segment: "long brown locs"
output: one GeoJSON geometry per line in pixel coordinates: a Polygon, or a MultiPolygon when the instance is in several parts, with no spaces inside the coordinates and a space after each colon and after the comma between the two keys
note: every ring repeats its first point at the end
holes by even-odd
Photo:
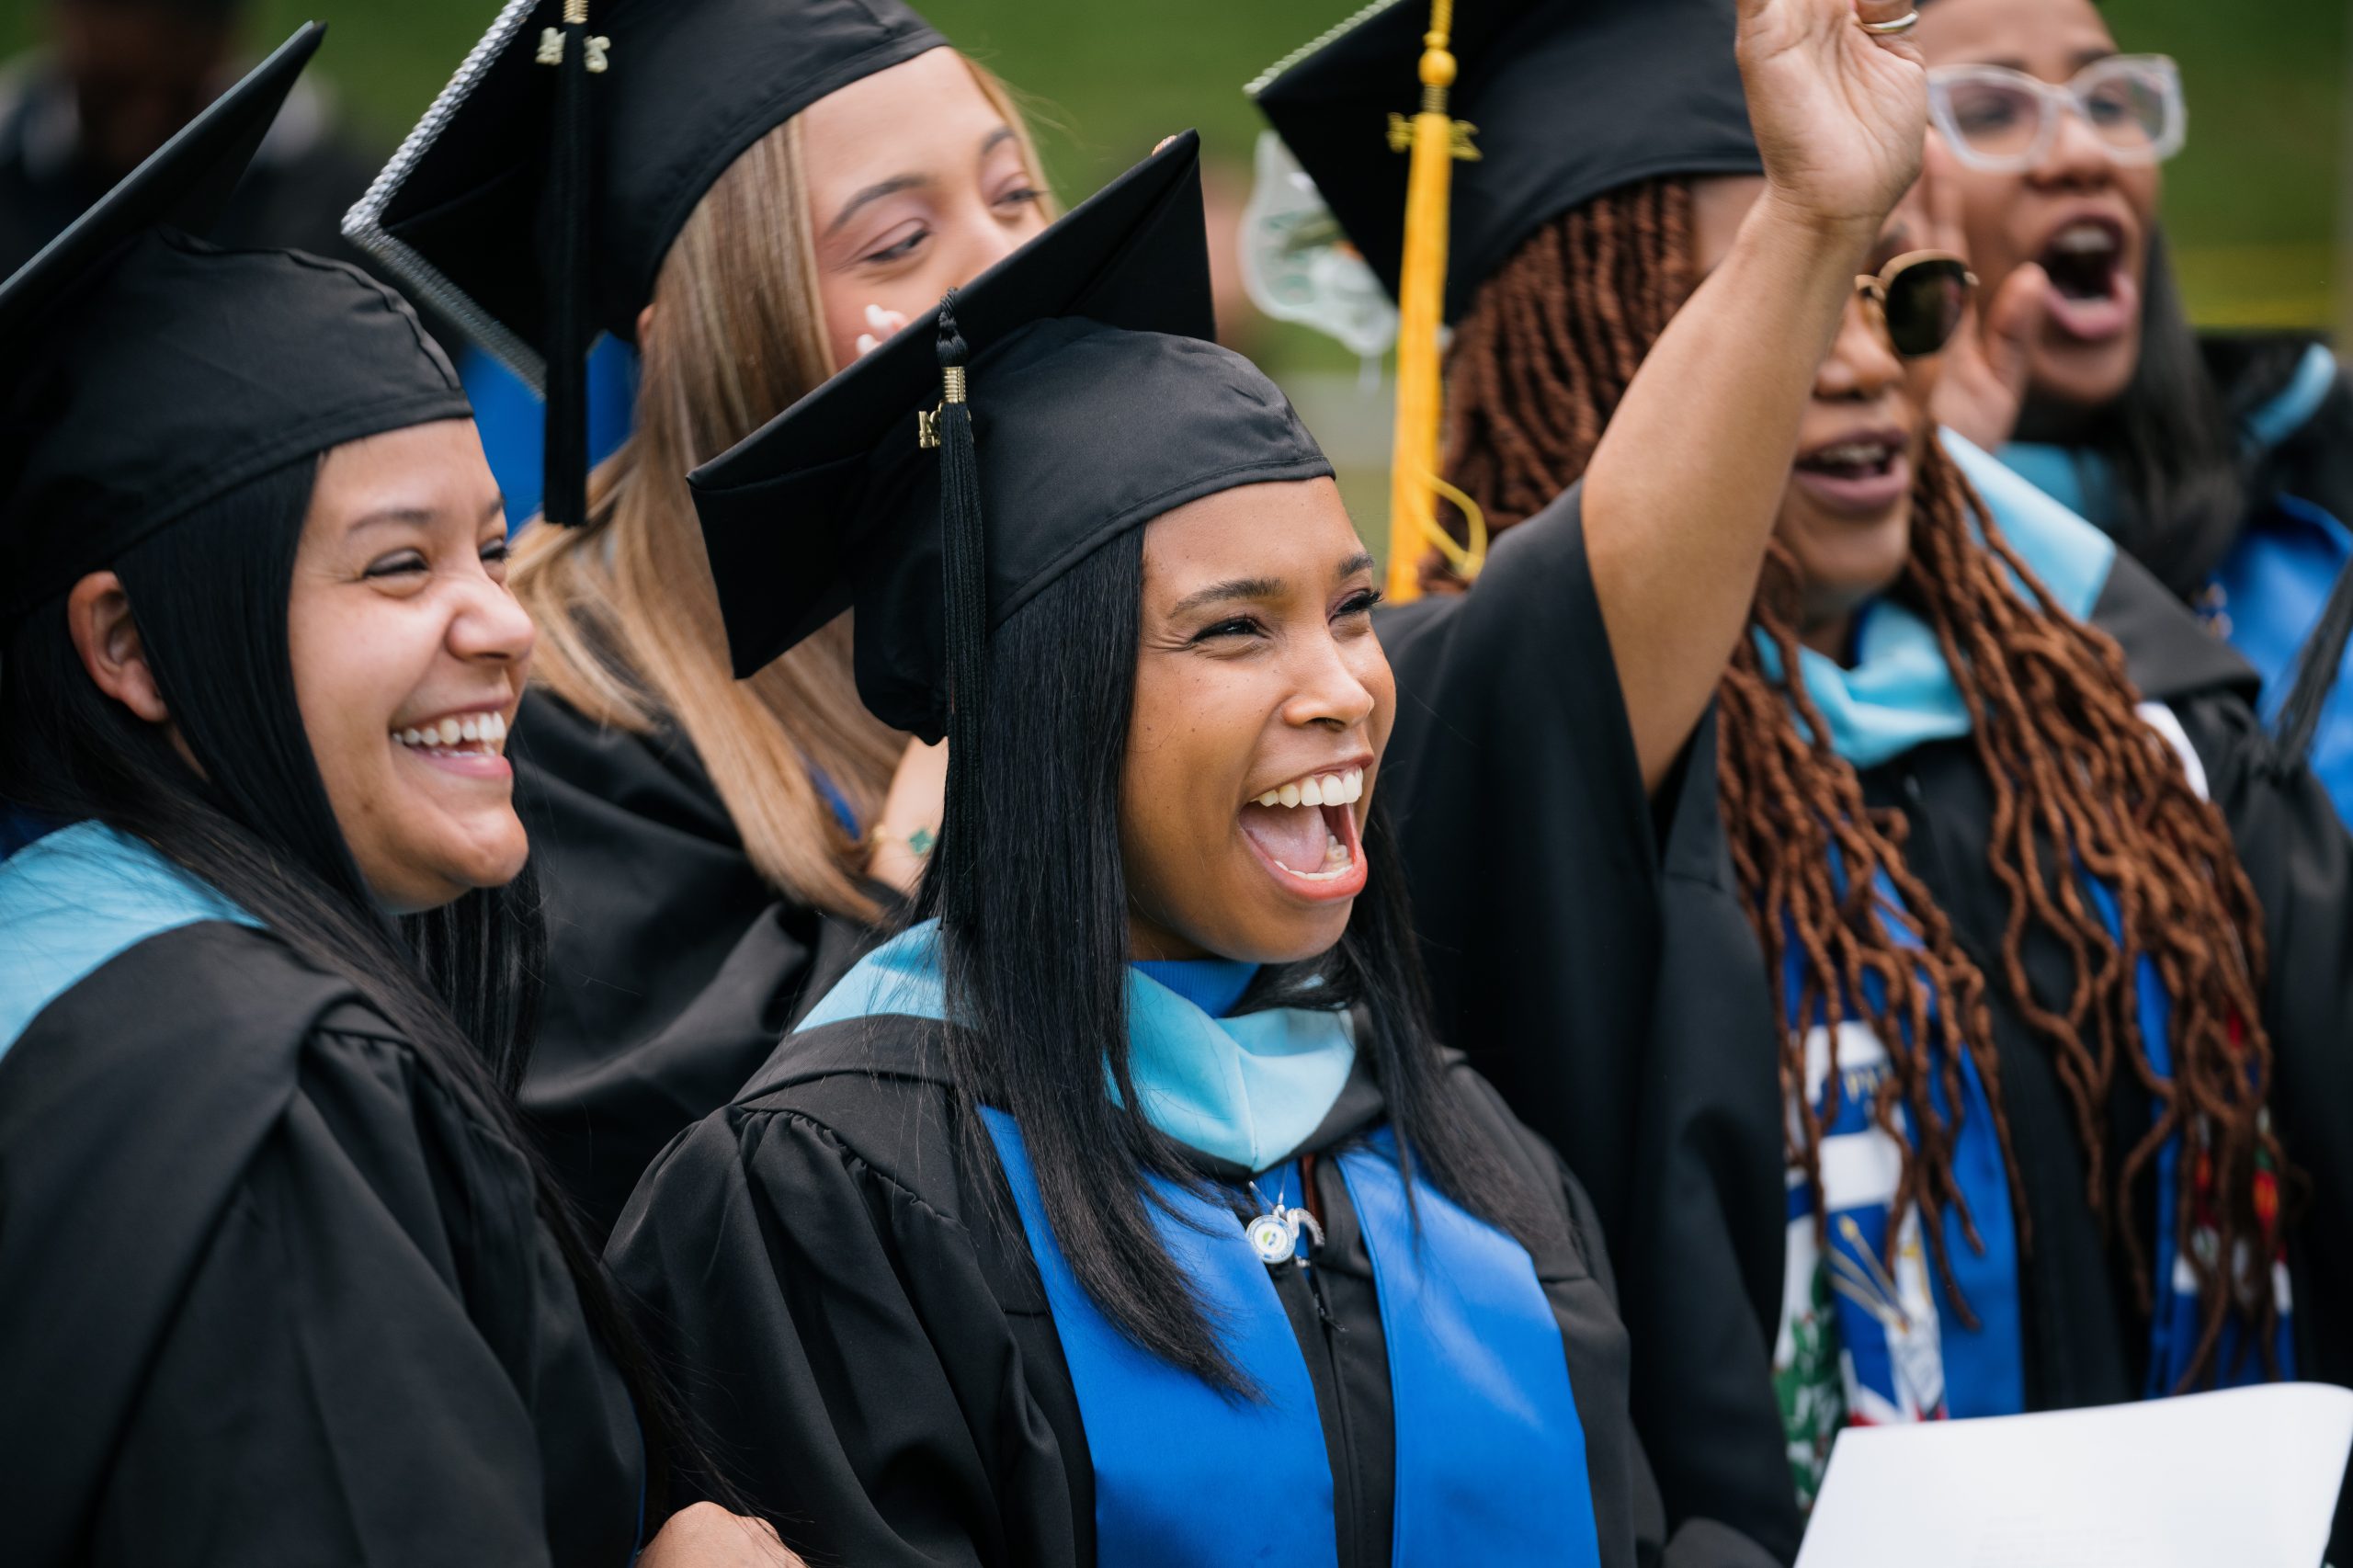
{"type": "MultiPolygon", "coordinates": [[[[2009,902],[1996,980],[2058,1065],[2088,1159],[2086,1198],[2124,1255],[2144,1312],[2154,1300],[2147,1242],[2129,1222],[2133,1188],[2167,1137],[2183,1133],[2189,1163],[2211,1170],[2218,1246],[2209,1253],[2178,1237],[2200,1283],[2201,1337],[2185,1384],[2208,1380],[2222,1326],[2237,1312],[2257,1324],[2268,1353],[2279,1311],[2268,1284],[2281,1214],[2259,1194],[2268,1163],[2291,1191],[2294,1178],[2264,1109],[2273,1069],[2258,998],[2266,957],[2261,913],[2220,812],[2192,790],[2177,756],[2142,719],[2120,649],[2102,632],[2050,606],[1949,459],[1932,444],[1915,483],[1910,564],[1897,589],[1935,628],[1972,715],[1973,737],[1994,793],[1991,869],[2009,902]],[[2171,1082],[2155,1074],[2139,1028],[2134,975],[2145,953],[2174,996],[2171,1082]],[[2130,1071],[2160,1108],[2154,1127],[2129,1149],[2113,1149],[2105,1108],[2120,1071],[2130,1071]],[[2028,985],[2022,953],[2037,938],[2055,938],[2074,958],[2073,991],[2049,1006],[2028,985]],[[2070,853],[2116,892],[2122,940],[2114,939],[2072,869],[2070,853]],[[2256,1266],[2229,1279],[2218,1265],[2244,1244],[2256,1266]]],[[[1894,1215],[1920,1207],[1938,1271],[1952,1284],[1938,1217],[1961,1198],[1950,1163],[1959,1124],[1935,1112],[1929,1074],[1941,1059],[1944,1104],[1959,1106],[1958,1060],[1965,1051],[1985,1081],[2025,1246],[2032,1242],[2001,1097],[1984,975],[1904,858],[1902,821],[1867,810],[1854,767],[1798,727],[1804,698],[1766,676],[1753,639],[1744,639],[1720,686],[1720,794],[1733,859],[1771,975],[1781,975],[1787,941],[1799,945],[1802,1017],[1818,997],[1835,1019],[1856,998],[1894,1067],[1877,1117],[1907,1148],[1894,1215]],[[1882,871],[1909,908],[1922,948],[1899,949],[1867,897],[1882,871]],[[1881,1005],[1863,1000],[1865,972],[1886,982],[1881,1005]],[[1896,1106],[1908,1108],[1917,1139],[1904,1138],[1896,1106]],[[1831,877],[1831,846],[1844,866],[1844,893],[1831,877]]],[[[1581,473],[1643,354],[1690,289],[1690,193],[1681,181],[1655,180],[1615,190],[1545,225],[1484,286],[1457,329],[1445,470],[1501,530],[1540,510],[1581,473]]],[[[1789,559],[1774,551],[1751,619],[1796,667],[1789,559]]],[[[1791,1154],[1818,1173],[1819,1120],[1807,1107],[1791,1154]]],[[[1803,1084],[1802,1033],[1783,1030],[1783,1085],[1803,1084]]]]}

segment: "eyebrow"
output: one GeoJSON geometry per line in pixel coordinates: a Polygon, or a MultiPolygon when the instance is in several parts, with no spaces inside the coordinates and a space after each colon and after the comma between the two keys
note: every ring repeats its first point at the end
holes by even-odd
{"type": "Polygon", "coordinates": [[[926,187],[934,183],[930,176],[915,174],[904,174],[864,187],[847,200],[826,229],[828,237],[843,228],[858,211],[872,203],[909,190],[926,187]]]}
{"type": "MultiPolygon", "coordinates": [[[[351,523],[349,531],[355,532],[367,528],[396,524],[413,527],[430,527],[442,514],[432,508],[411,506],[381,508],[363,516],[351,523]]],[[[502,494],[493,497],[479,515],[477,522],[486,522],[494,517],[504,518],[506,499],[502,494]]]]}
{"type": "MultiPolygon", "coordinates": [[[[876,201],[913,189],[922,188],[934,183],[930,176],[917,174],[903,174],[864,187],[847,200],[825,230],[828,237],[845,226],[858,211],[876,201]]],[[[1015,133],[1009,126],[1000,125],[983,139],[977,156],[984,160],[996,147],[1015,139],[1015,133]]]]}
{"type": "Polygon", "coordinates": [[[1186,597],[1176,604],[1169,612],[1172,617],[1180,616],[1211,604],[1228,600],[1264,601],[1280,597],[1285,586],[1279,580],[1268,576],[1232,579],[1207,586],[1186,597]]]}
{"type": "MultiPolygon", "coordinates": [[[[1210,585],[1182,598],[1168,613],[1176,618],[1207,606],[1230,600],[1264,601],[1281,597],[1287,586],[1279,578],[1261,577],[1232,579],[1210,585]]],[[[1374,568],[1377,563],[1370,552],[1360,551],[1339,563],[1334,577],[1343,579],[1374,568]]]]}

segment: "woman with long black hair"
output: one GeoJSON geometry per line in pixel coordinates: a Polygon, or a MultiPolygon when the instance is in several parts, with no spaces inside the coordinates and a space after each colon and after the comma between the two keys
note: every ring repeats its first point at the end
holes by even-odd
{"type": "Polygon", "coordinates": [[[287,252],[222,252],[199,239],[318,40],[301,32],[0,290],[7,381],[0,478],[0,1403],[11,1420],[0,1480],[11,1562],[73,1563],[745,1564],[782,1561],[772,1535],[705,1504],[668,1523],[671,1471],[692,1452],[594,1256],[520,1131],[509,1098],[529,1035],[536,949],[503,744],[533,645],[532,625],[505,588],[505,524],[459,382],[404,303],[352,268],[287,252]]]}
{"type": "MultiPolygon", "coordinates": [[[[1270,382],[1212,344],[1193,138],[1184,137],[694,479],[736,668],[753,670],[855,596],[861,693],[887,722],[949,742],[946,821],[915,925],[853,968],[737,1098],[672,1143],[625,1211],[609,1253],[656,1341],[710,1373],[688,1395],[801,1551],[858,1563],[1324,1562],[1756,1563],[1754,1546],[1700,1520],[1669,1537],[1625,1408],[1626,1346],[1591,1209],[1553,1153],[1432,1037],[1379,782],[1397,698],[1373,623],[1374,574],[1317,449],[1270,382]]],[[[1856,30],[1847,0],[1756,0],[1768,110],[1796,130],[1789,211],[1757,222],[1692,320],[1727,353],[1777,361],[1834,316],[1850,274],[1843,215],[1893,200],[1913,176],[1895,148],[1921,123],[1917,74],[1856,30]],[[1817,115],[1826,77],[1856,88],[1843,108],[1817,115]]],[[[1737,517],[1769,514],[1773,431],[1802,402],[1801,379],[1763,374],[1745,389],[1757,412],[1661,484],[1618,473],[1667,516],[1730,493],[1737,517]]],[[[1635,747],[1592,745],[1497,814],[1642,792],[1635,747]]],[[[1591,606],[1574,522],[1522,534],[1515,569],[1591,606]]],[[[1638,860],[1597,852],[1584,894],[1604,908],[1631,894],[1638,860]]],[[[1502,600],[1463,600],[1456,630],[1476,642],[1502,600]]],[[[1639,401],[1688,406],[1689,384],[1662,373],[1639,401]]]]}

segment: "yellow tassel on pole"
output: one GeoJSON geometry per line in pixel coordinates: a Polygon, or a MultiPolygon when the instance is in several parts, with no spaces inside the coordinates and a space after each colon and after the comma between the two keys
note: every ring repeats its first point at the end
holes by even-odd
{"type": "Polygon", "coordinates": [[[1472,128],[1453,121],[1448,114],[1448,93],[1456,76],[1456,62],[1449,51],[1453,0],[1432,0],[1430,27],[1419,63],[1423,102],[1410,122],[1392,116],[1390,133],[1392,147],[1411,153],[1399,289],[1399,324],[1388,593],[1393,602],[1419,597],[1418,563],[1426,548],[1435,543],[1460,574],[1474,577],[1486,551],[1483,519],[1470,510],[1472,540],[1466,550],[1437,524],[1434,495],[1438,485],[1441,382],[1439,348],[1447,260],[1450,166],[1455,158],[1477,158],[1468,140],[1472,128]]]}

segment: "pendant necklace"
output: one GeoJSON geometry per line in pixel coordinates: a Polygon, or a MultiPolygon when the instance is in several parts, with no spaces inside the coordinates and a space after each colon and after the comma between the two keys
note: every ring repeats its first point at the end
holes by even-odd
{"type": "Polygon", "coordinates": [[[1288,1262],[1304,1269],[1309,1259],[1300,1253],[1300,1236],[1304,1228],[1313,1247],[1321,1248],[1324,1239],[1321,1225],[1306,1209],[1287,1207],[1287,1177],[1273,1204],[1268,1204],[1253,1179],[1247,1184],[1253,1199],[1267,1210],[1248,1221],[1245,1233],[1262,1262],[1272,1268],[1288,1262]]]}

